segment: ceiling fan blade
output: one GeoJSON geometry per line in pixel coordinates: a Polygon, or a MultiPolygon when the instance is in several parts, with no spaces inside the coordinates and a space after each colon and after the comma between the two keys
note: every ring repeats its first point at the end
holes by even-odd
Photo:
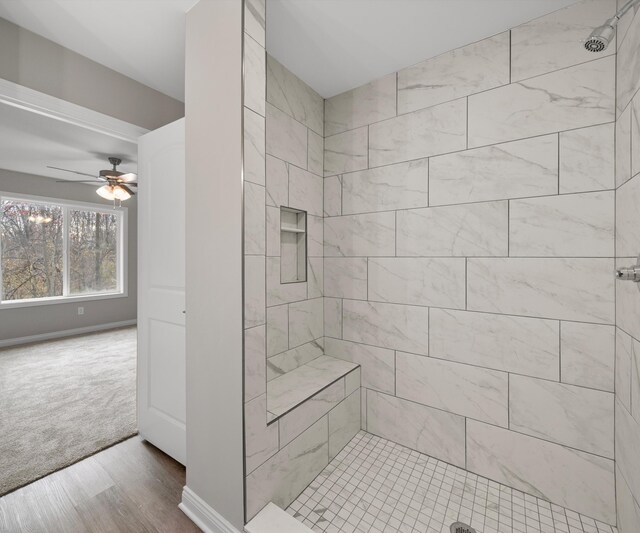
{"type": "Polygon", "coordinates": [[[102,181],[98,180],[93,179],[95,180],[56,180],[56,183],[64,183],[77,184],[88,183],[98,185],[102,181]]]}
{"type": "Polygon", "coordinates": [[[135,192],[130,189],[127,185],[123,184],[121,184],[117,185],[126,191],[131,195],[135,195],[135,192]]]}
{"type": "Polygon", "coordinates": [[[127,173],[119,176],[117,177],[118,181],[126,182],[127,183],[135,181],[137,178],[137,174],[133,173],[127,173]]]}
{"type": "Polygon", "coordinates": [[[95,175],[77,171],[73,170],[65,169],[58,167],[51,166],[47,166],[47,168],[55,169],[58,170],[86,176],[92,177],[96,179],[99,179],[95,175]]]}

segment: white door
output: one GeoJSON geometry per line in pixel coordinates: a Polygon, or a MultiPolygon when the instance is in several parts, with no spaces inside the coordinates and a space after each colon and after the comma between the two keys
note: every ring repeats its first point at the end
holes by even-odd
{"type": "Polygon", "coordinates": [[[140,137],[138,148],[138,317],[138,427],[142,437],[181,463],[186,464],[185,308],[185,123],[182,119],[140,137]]]}

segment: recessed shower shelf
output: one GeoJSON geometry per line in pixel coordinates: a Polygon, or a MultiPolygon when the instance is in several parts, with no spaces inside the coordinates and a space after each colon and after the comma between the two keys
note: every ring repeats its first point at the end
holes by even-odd
{"type": "Polygon", "coordinates": [[[359,368],[358,364],[327,356],[321,356],[306,364],[286,373],[279,377],[267,382],[267,423],[270,424],[343,377],[359,368]]]}
{"type": "Polygon", "coordinates": [[[296,228],[292,227],[288,227],[282,226],[281,229],[281,231],[285,232],[298,233],[305,233],[305,230],[303,229],[296,228]]]}

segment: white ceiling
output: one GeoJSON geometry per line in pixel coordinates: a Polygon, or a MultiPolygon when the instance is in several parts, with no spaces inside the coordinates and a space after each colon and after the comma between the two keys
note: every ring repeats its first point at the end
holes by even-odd
{"type": "MultiPolygon", "coordinates": [[[[492,35],[575,2],[575,0],[267,0],[267,49],[272,55],[325,97],[329,97],[425,59],[492,35]]],[[[0,0],[0,16],[175,98],[184,99],[184,62],[185,14],[198,0],[0,0]]]]}
{"type": "Polygon", "coordinates": [[[335,95],[431,57],[498,33],[573,3],[577,0],[267,0],[267,51],[325,98],[335,95]]]}
{"type": "Polygon", "coordinates": [[[185,14],[198,0],[0,0],[0,16],[14,23],[168,95],[184,101],[185,14]]]}
{"type": "MultiPolygon", "coordinates": [[[[576,0],[267,0],[267,47],[270,53],[326,98],[435,55],[492,35],[570,4],[576,0]]],[[[185,14],[198,0],[0,0],[0,16],[173,97],[184,99],[184,60],[185,14]]],[[[83,179],[79,176],[46,169],[50,165],[92,173],[107,167],[106,156],[115,155],[125,159],[122,170],[135,172],[136,150],[135,145],[62,122],[0,104],[0,164],[3,168],[61,179],[83,179]]]]}
{"type": "MultiPolygon", "coordinates": [[[[5,104],[0,104],[0,166],[5,169],[59,179],[72,180],[86,180],[90,178],[47,168],[47,165],[98,175],[99,170],[111,168],[107,160],[108,156],[118,156],[124,161],[118,169],[124,172],[137,172],[137,145],[84,128],[5,104]]],[[[61,183],[61,187],[75,186],[61,183]]]]}

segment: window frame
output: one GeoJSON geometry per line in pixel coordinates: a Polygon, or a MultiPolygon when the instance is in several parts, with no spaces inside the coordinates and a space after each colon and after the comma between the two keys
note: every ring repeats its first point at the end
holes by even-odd
{"type": "Polygon", "coordinates": [[[60,206],[63,212],[63,295],[59,296],[16,300],[4,300],[2,276],[2,240],[0,237],[0,309],[48,305],[54,304],[93,301],[128,297],[128,207],[122,207],[114,208],[104,204],[68,200],[57,198],[7,192],[0,191],[0,210],[3,201],[13,200],[60,206]],[[119,215],[119,220],[117,238],[117,255],[118,287],[116,291],[73,295],[68,294],[70,278],[69,252],[70,248],[69,229],[69,218],[68,214],[70,210],[82,210],[119,215]]]}

